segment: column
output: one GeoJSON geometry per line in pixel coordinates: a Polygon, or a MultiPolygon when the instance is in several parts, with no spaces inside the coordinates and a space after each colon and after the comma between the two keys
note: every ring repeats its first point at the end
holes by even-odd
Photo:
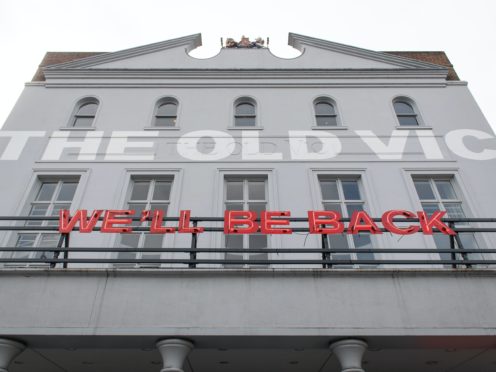
{"type": "Polygon", "coordinates": [[[183,372],[183,364],[187,356],[194,346],[191,342],[185,340],[179,339],[165,339],[165,340],[158,341],[156,345],[161,354],[163,362],[163,368],[160,372],[183,372]]]}
{"type": "Polygon", "coordinates": [[[341,364],[341,368],[342,372],[365,372],[362,368],[362,358],[364,353],[367,348],[367,343],[361,340],[355,339],[347,339],[332,343],[330,346],[331,351],[335,354],[341,364]]]}
{"type": "Polygon", "coordinates": [[[26,347],[22,343],[6,339],[0,339],[0,372],[8,372],[8,367],[15,357],[21,353],[26,347]]]}

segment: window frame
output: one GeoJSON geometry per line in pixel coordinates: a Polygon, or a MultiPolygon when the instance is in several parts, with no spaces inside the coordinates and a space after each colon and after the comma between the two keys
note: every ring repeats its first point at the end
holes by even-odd
{"type": "Polygon", "coordinates": [[[415,101],[411,98],[407,96],[395,96],[391,101],[392,111],[395,117],[396,123],[396,129],[406,129],[404,130],[413,129],[432,129],[432,127],[426,126],[421,113],[418,106],[415,101]],[[408,105],[412,108],[414,114],[397,114],[395,107],[395,103],[404,103],[408,105]],[[402,125],[400,121],[400,117],[415,117],[416,121],[417,121],[417,125],[402,125]]]}
{"type": "Polygon", "coordinates": [[[323,95],[315,97],[312,101],[312,130],[344,130],[348,129],[343,123],[341,119],[341,114],[339,110],[338,105],[335,99],[329,96],[323,95]],[[318,125],[317,117],[324,115],[317,115],[316,106],[320,103],[325,103],[329,104],[333,107],[334,115],[330,115],[336,118],[336,125],[318,125]]]}
{"type": "Polygon", "coordinates": [[[243,96],[236,98],[233,102],[232,106],[231,125],[227,128],[230,130],[261,130],[264,128],[260,124],[260,113],[259,106],[257,101],[254,97],[248,96],[243,96]],[[237,106],[242,104],[249,104],[253,106],[255,114],[246,116],[247,117],[254,118],[254,125],[246,126],[242,126],[236,125],[236,119],[239,117],[246,117],[244,116],[238,116],[236,112],[237,106]]]}
{"type": "Polygon", "coordinates": [[[67,126],[60,128],[60,130],[83,131],[89,131],[96,130],[96,122],[100,112],[101,108],[101,101],[98,97],[94,96],[87,96],[77,100],[77,102],[73,105],[73,109],[68,120],[67,126]],[[97,108],[91,124],[91,126],[85,127],[76,127],[75,125],[78,115],[79,110],[84,106],[91,103],[97,104],[97,108]]]}
{"type": "MultiPolygon", "coordinates": [[[[179,123],[180,125],[180,110],[181,106],[178,98],[174,96],[163,96],[155,101],[153,109],[151,118],[148,126],[143,129],[148,130],[179,130],[180,128],[179,123]],[[167,104],[170,103],[177,105],[176,106],[175,126],[157,126],[156,124],[158,111],[161,105],[167,104]]],[[[163,116],[166,117],[174,117],[172,116],[163,116]]]]}

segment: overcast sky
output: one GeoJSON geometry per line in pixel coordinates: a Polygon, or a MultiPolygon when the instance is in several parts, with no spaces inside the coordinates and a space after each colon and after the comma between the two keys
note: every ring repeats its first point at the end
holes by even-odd
{"type": "Polygon", "coordinates": [[[469,87],[489,122],[496,128],[496,112],[495,95],[492,91],[496,85],[494,66],[496,59],[496,0],[490,0],[374,0],[345,0],[265,1],[253,0],[241,2],[214,0],[207,1],[111,0],[0,0],[0,31],[1,51],[0,66],[3,76],[0,88],[0,127],[4,123],[21,92],[25,82],[30,81],[46,51],[115,51],[196,33],[202,33],[203,45],[192,54],[203,57],[215,55],[220,47],[220,37],[240,39],[240,35],[270,37],[270,49],[279,56],[293,56],[297,53],[287,45],[288,31],[378,51],[445,50],[461,79],[469,82],[469,87]]]}

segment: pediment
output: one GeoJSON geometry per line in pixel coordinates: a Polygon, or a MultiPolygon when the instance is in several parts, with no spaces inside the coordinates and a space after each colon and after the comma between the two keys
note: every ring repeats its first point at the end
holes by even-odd
{"type": "Polygon", "coordinates": [[[191,50],[201,45],[201,35],[197,34],[111,53],[107,53],[67,63],[49,66],[46,70],[121,70],[156,70],[179,69],[255,69],[259,70],[270,69],[313,69],[336,70],[393,70],[404,69],[445,70],[444,67],[411,59],[341,44],[297,34],[289,33],[289,45],[297,49],[301,52],[300,56],[288,59],[275,56],[268,48],[254,49],[221,48],[218,54],[210,58],[204,59],[194,58],[188,54],[191,50]]]}

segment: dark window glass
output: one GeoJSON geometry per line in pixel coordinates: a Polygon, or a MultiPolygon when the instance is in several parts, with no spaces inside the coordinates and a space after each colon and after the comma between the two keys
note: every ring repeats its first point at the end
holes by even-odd
{"type": "Polygon", "coordinates": [[[331,103],[327,102],[317,102],[314,106],[317,126],[337,126],[337,115],[334,107],[331,103]]]}
{"type": "Polygon", "coordinates": [[[175,127],[177,120],[177,104],[173,102],[165,102],[160,104],[157,108],[155,116],[154,126],[161,127],[175,127]]]}
{"type": "Polygon", "coordinates": [[[247,102],[243,102],[236,105],[235,110],[235,121],[234,125],[242,127],[255,126],[256,124],[256,114],[255,105],[251,103],[247,102]]]}
{"type": "Polygon", "coordinates": [[[80,105],[74,117],[73,122],[73,127],[81,128],[85,128],[93,126],[94,117],[95,118],[98,106],[98,102],[88,102],[80,105]]]}
{"type": "Polygon", "coordinates": [[[398,102],[394,102],[394,107],[400,126],[415,126],[419,125],[415,111],[412,106],[408,103],[400,101],[396,101],[398,102]]]}

